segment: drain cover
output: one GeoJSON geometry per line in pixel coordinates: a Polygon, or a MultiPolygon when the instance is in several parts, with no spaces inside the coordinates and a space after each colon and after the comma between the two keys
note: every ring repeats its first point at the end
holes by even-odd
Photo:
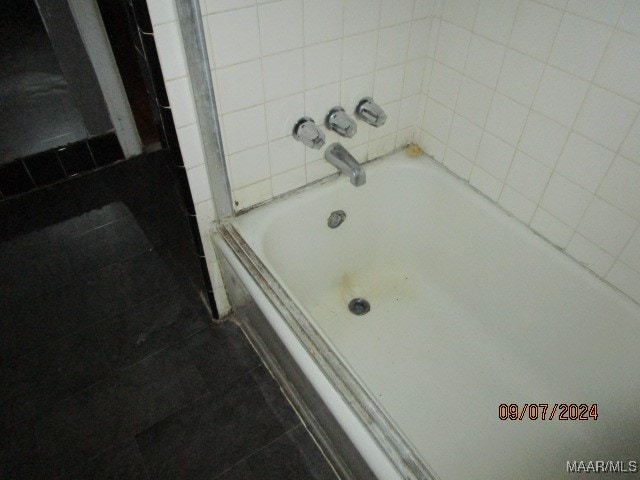
{"type": "Polygon", "coordinates": [[[358,315],[364,315],[370,311],[370,304],[366,299],[362,298],[355,298],[350,301],[348,307],[351,313],[358,315]]]}

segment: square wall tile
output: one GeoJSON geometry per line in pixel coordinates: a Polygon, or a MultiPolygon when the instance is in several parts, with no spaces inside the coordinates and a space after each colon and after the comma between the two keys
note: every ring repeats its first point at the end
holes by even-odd
{"type": "Polygon", "coordinates": [[[505,185],[499,200],[499,204],[521,221],[527,224],[529,223],[536,209],[536,204],[519,193],[510,187],[505,185]]]}
{"type": "Polygon", "coordinates": [[[305,146],[299,141],[295,140],[291,135],[274,141],[269,143],[269,154],[271,169],[271,175],[275,175],[295,168],[304,165],[305,161],[305,146]]]}
{"type": "Polygon", "coordinates": [[[259,204],[268,200],[273,197],[272,190],[271,179],[269,178],[242,188],[236,189],[232,193],[236,210],[242,210],[259,204]]]}
{"type": "Polygon", "coordinates": [[[422,112],[421,109],[420,96],[416,94],[416,96],[404,98],[401,102],[398,120],[398,129],[404,129],[414,127],[418,122],[422,112]]]}
{"type": "Polygon", "coordinates": [[[168,22],[175,21],[176,19],[175,4],[173,0],[157,0],[153,1],[147,2],[150,16],[153,26],[168,22]]]}
{"type": "Polygon", "coordinates": [[[405,66],[404,82],[402,94],[404,97],[411,96],[421,93],[422,89],[422,82],[425,72],[425,67],[426,59],[418,59],[408,62],[405,66]]]}
{"type": "Polygon", "coordinates": [[[527,55],[522,54],[511,49],[508,49],[503,64],[498,83],[497,90],[503,94],[524,105],[530,106],[532,103],[544,70],[544,64],[527,55]]]}
{"type": "Polygon", "coordinates": [[[427,100],[422,127],[425,131],[442,142],[447,142],[451,125],[453,118],[453,111],[431,99],[427,100]]]}
{"type": "MultiPolygon", "coordinates": [[[[22,159],[22,160],[35,184],[39,187],[51,184],[57,181],[64,179],[66,176],[55,150],[49,150],[22,159]]],[[[31,188],[32,184],[30,181],[25,183],[31,188]]],[[[28,179],[28,175],[24,175],[24,179],[28,179]]],[[[23,170],[22,168],[18,167],[18,170],[23,170]]]]}
{"type": "Polygon", "coordinates": [[[187,169],[203,164],[205,161],[203,149],[199,129],[197,124],[193,124],[176,129],[181,152],[184,164],[187,169]]]}
{"type": "Polygon", "coordinates": [[[305,45],[311,45],[341,38],[343,33],[343,20],[344,0],[304,0],[304,29],[305,45]]]}
{"type": "Polygon", "coordinates": [[[600,184],[615,155],[615,153],[600,146],[588,139],[578,134],[572,133],[569,138],[556,166],[556,170],[575,183],[592,192],[595,192],[600,184]]]}
{"type": "Polygon", "coordinates": [[[394,25],[410,21],[413,15],[414,1],[412,0],[382,0],[380,18],[380,26],[383,27],[394,25]]]}
{"type": "Polygon", "coordinates": [[[435,1],[431,0],[416,0],[414,8],[413,17],[415,19],[425,18],[430,16],[434,14],[435,1]]]}
{"type": "Polygon", "coordinates": [[[476,165],[473,168],[469,181],[470,185],[474,187],[490,198],[495,202],[497,202],[503,187],[503,183],[476,165]]]}
{"type": "Polygon", "coordinates": [[[543,195],[540,205],[546,210],[564,223],[574,228],[577,226],[593,197],[591,193],[575,184],[571,182],[561,175],[554,173],[551,178],[543,195]]]}
{"type": "Polygon", "coordinates": [[[269,177],[270,173],[269,153],[266,145],[262,145],[257,147],[248,149],[235,154],[228,155],[227,159],[232,175],[232,189],[238,189],[257,182],[269,177]]]}
{"type": "Polygon", "coordinates": [[[419,146],[426,154],[430,156],[435,160],[441,163],[443,161],[446,148],[445,144],[428,133],[426,131],[422,130],[419,135],[419,146]]]}
{"type": "Polygon", "coordinates": [[[115,132],[89,138],[87,141],[93,157],[98,166],[102,166],[110,164],[116,161],[124,159],[125,157],[115,132]]]}
{"type": "Polygon", "coordinates": [[[566,7],[567,11],[584,16],[593,20],[614,26],[621,13],[626,0],[609,0],[605,2],[598,0],[569,0],[566,7]]]}
{"type": "Polygon", "coordinates": [[[473,27],[478,5],[478,0],[443,0],[442,18],[447,21],[470,31],[473,27]]]}
{"type": "Polygon", "coordinates": [[[376,68],[380,69],[394,65],[402,64],[406,61],[411,31],[408,24],[401,24],[379,30],[377,46],[376,68]]]}
{"type": "Polygon", "coordinates": [[[298,94],[285,97],[266,104],[267,134],[269,140],[273,140],[291,135],[294,127],[298,120],[304,116],[304,95],[300,93],[298,94]]]}
{"type": "Polygon", "coordinates": [[[375,159],[387,154],[392,151],[395,147],[395,140],[396,134],[392,132],[392,134],[370,141],[369,146],[368,155],[368,159],[371,160],[375,159]]]}
{"type": "Polygon", "coordinates": [[[307,164],[306,165],[306,179],[307,183],[310,183],[326,177],[333,174],[337,174],[337,169],[330,164],[324,159],[320,159],[307,164]]]}
{"type": "Polygon", "coordinates": [[[96,167],[95,163],[90,150],[86,142],[84,140],[79,142],[73,143],[57,149],[57,155],[68,177],[77,174],[90,170],[96,167]]]}
{"type": "Polygon", "coordinates": [[[411,27],[408,58],[410,60],[427,56],[427,51],[426,46],[428,45],[431,26],[431,18],[425,18],[412,22],[411,27]]]}
{"type": "Polygon", "coordinates": [[[511,0],[484,0],[479,3],[474,28],[475,32],[496,42],[505,45],[508,43],[518,6],[518,2],[511,0]]]}
{"type": "Polygon", "coordinates": [[[451,147],[470,161],[474,162],[482,134],[482,129],[461,116],[456,114],[454,116],[448,141],[449,146],[451,147]]]}
{"type": "Polygon", "coordinates": [[[266,101],[277,99],[303,91],[304,81],[304,52],[301,48],[269,56],[263,57],[262,61],[264,80],[264,93],[266,101]]]}
{"type": "Polygon", "coordinates": [[[472,35],[467,60],[465,66],[465,73],[475,80],[491,88],[495,87],[499,77],[506,49],[501,45],[478,35],[472,35]]]}
{"type": "Polygon", "coordinates": [[[580,111],[574,128],[581,133],[612,150],[618,150],[636,117],[640,111],[640,105],[610,92],[592,85],[587,95],[580,111]]]}
{"type": "Polygon", "coordinates": [[[614,161],[610,168],[607,172],[597,192],[598,196],[606,200],[637,220],[640,220],[640,165],[631,162],[622,157],[618,156],[614,161]]]}
{"type": "Polygon", "coordinates": [[[207,171],[204,164],[186,170],[189,185],[194,203],[199,203],[207,200],[211,198],[211,193],[207,171]]]}
{"type": "Polygon", "coordinates": [[[550,168],[554,168],[569,134],[569,129],[550,119],[536,112],[531,111],[527,119],[518,147],[521,150],[550,168]]]}
{"type": "Polygon", "coordinates": [[[256,146],[267,143],[266,126],[265,109],[264,105],[254,107],[223,115],[223,123],[225,132],[226,144],[226,153],[231,154],[256,146]]]}
{"type": "Polygon", "coordinates": [[[257,12],[256,7],[229,11],[206,16],[212,43],[213,56],[217,68],[258,58],[261,55],[257,12]]]}
{"type": "Polygon", "coordinates": [[[342,53],[342,40],[337,40],[307,47],[304,50],[305,86],[306,89],[313,88],[339,81],[341,77],[341,64],[340,60],[342,53]]]}
{"type": "Polygon", "coordinates": [[[196,122],[196,115],[188,79],[183,77],[178,79],[167,81],[165,85],[171,109],[172,116],[176,129],[196,122]]]}
{"type": "Polygon", "coordinates": [[[356,77],[374,71],[376,66],[377,42],[377,32],[373,31],[355,35],[344,39],[342,45],[342,78],[345,79],[356,77]]]}
{"type": "Polygon", "coordinates": [[[518,144],[519,139],[522,132],[527,118],[528,112],[527,108],[500,94],[496,93],[494,96],[487,120],[485,128],[499,138],[514,146],[518,144]]]}
{"type": "Polygon", "coordinates": [[[618,261],[614,265],[609,273],[607,274],[606,279],[637,302],[640,302],[640,273],[627,266],[622,262],[618,261]]]}
{"type": "Polygon", "coordinates": [[[551,174],[551,170],[547,167],[521,152],[517,151],[512,162],[506,182],[506,184],[533,202],[538,203],[545,189],[551,174]]]}
{"type": "Polygon", "coordinates": [[[539,60],[545,62],[551,50],[553,42],[559,27],[562,16],[562,11],[527,0],[523,0],[520,4],[517,12],[510,41],[510,46],[539,60]]]}
{"type": "Polygon", "coordinates": [[[585,81],[575,76],[566,73],[552,67],[547,67],[544,74],[534,101],[533,108],[554,120],[566,126],[571,127],[576,117],[587,91],[589,84],[585,81]]]}
{"type": "Polygon", "coordinates": [[[434,62],[429,89],[429,96],[451,109],[455,108],[458,93],[462,79],[462,75],[454,70],[438,62],[434,62]]]}
{"type": "Polygon", "coordinates": [[[622,30],[636,35],[640,35],[640,3],[635,0],[627,0],[625,7],[618,21],[617,27],[622,30]]]}
{"type": "Polygon", "coordinates": [[[349,111],[349,110],[353,111],[361,99],[368,96],[373,96],[374,86],[374,73],[368,73],[370,74],[362,75],[341,81],[341,96],[340,105],[344,106],[345,110],[349,111]]]}
{"type": "Polygon", "coordinates": [[[380,104],[384,104],[395,101],[400,100],[402,93],[404,73],[404,65],[398,65],[396,66],[377,71],[375,75],[374,88],[373,92],[375,101],[380,104]]]}
{"type": "Polygon", "coordinates": [[[515,148],[498,138],[484,131],[479,147],[476,164],[495,177],[499,180],[503,181],[505,180],[515,153],[515,148]]]}
{"type": "Polygon", "coordinates": [[[531,223],[531,228],[556,245],[564,249],[572,237],[574,233],[573,229],[556,218],[542,208],[538,208],[533,217],[531,223]]]}
{"type": "Polygon", "coordinates": [[[377,29],[379,24],[380,14],[381,0],[344,0],[344,35],[347,36],[377,29]]]}
{"type": "Polygon", "coordinates": [[[303,166],[272,176],[271,178],[273,195],[275,196],[280,195],[300,187],[306,184],[306,170],[304,166],[303,166]]]}
{"type": "Polygon", "coordinates": [[[609,271],[615,260],[615,258],[579,234],[576,233],[566,248],[567,253],[582,263],[588,268],[597,274],[603,276],[609,271]]]}
{"type": "Polygon", "coordinates": [[[177,22],[176,21],[155,26],[153,35],[161,66],[164,80],[168,80],[186,75],[186,65],[184,55],[182,39],[179,31],[177,22]]]}
{"type": "Polygon", "coordinates": [[[586,80],[591,80],[602,57],[613,29],[604,25],[570,14],[564,14],[549,60],[550,64],[574,74],[586,80]]]}
{"type": "Polygon", "coordinates": [[[595,77],[595,83],[616,93],[632,100],[636,102],[640,102],[640,37],[615,30],[610,40],[595,77]]]}
{"type": "Polygon", "coordinates": [[[458,96],[456,107],[456,112],[477,125],[483,126],[487,117],[493,95],[493,91],[487,87],[465,76],[463,79],[458,96]]]}
{"type": "Polygon", "coordinates": [[[633,219],[615,207],[596,197],[587,210],[578,227],[577,231],[603,249],[612,255],[617,256],[620,254],[638,227],[638,222],[633,219]]]}
{"type": "Polygon", "coordinates": [[[463,179],[468,180],[472,171],[473,165],[470,161],[451,148],[447,148],[444,156],[443,165],[459,177],[463,179]]]}
{"type": "Polygon", "coordinates": [[[275,2],[259,5],[258,12],[262,50],[262,55],[268,55],[277,53],[302,47],[304,44],[304,34],[303,3],[299,0],[284,0],[275,2]]]}
{"type": "Polygon", "coordinates": [[[441,23],[436,50],[435,59],[444,64],[460,72],[464,71],[464,68],[471,37],[470,31],[445,21],[441,23]]]}
{"type": "Polygon", "coordinates": [[[8,197],[26,192],[34,189],[36,185],[33,182],[24,164],[21,159],[15,160],[0,166],[0,191],[4,197],[8,197]]]}
{"type": "Polygon", "coordinates": [[[218,82],[218,96],[220,107],[219,109],[221,113],[228,113],[264,103],[263,81],[262,74],[262,64],[261,60],[255,60],[216,70],[216,74],[218,82]]]}
{"type": "Polygon", "coordinates": [[[629,159],[640,165],[640,114],[636,119],[620,149],[620,153],[629,159]]]}
{"type": "Polygon", "coordinates": [[[637,271],[640,272],[640,230],[637,230],[636,232],[625,248],[623,252],[620,257],[620,259],[637,271]]]}
{"type": "Polygon", "coordinates": [[[310,90],[305,90],[305,115],[313,118],[318,125],[323,125],[326,117],[330,109],[340,105],[340,83],[335,83],[310,90]]]}

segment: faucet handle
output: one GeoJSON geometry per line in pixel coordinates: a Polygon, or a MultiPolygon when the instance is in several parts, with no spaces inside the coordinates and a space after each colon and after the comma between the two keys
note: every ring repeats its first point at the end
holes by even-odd
{"type": "Polygon", "coordinates": [[[310,117],[303,117],[295,124],[293,131],[293,137],[312,149],[321,149],[325,142],[325,136],[324,134],[310,117]]]}
{"type": "Polygon", "coordinates": [[[381,107],[375,103],[371,97],[364,97],[357,105],[356,112],[364,121],[376,127],[384,125],[387,119],[387,115],[381,107]]]}
{"type": "Polygon", "coordinates": [[[334,107],[329,112],[326,118],[326,127],[338,133],[339,135],[351,138],[357,133],[357,124],[352,118],[348,116],[342,107],[334,107]]]}

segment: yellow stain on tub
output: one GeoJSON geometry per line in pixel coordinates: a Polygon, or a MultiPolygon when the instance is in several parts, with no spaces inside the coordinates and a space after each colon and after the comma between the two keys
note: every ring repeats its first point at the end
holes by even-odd
{"type": "Polygon", "coordinates": [[[423,154],[423,150],[417,145],[415,144],[410,144],[406,147],[405,152],[410,156],[415,157],[419,156],[423,154]]]}

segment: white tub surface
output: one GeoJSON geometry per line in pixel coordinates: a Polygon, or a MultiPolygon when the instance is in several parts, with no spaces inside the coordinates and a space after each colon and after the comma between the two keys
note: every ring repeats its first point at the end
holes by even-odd
{"type": "Polygon", "coordinates": [[[444,479],[565,478],[567,460],[640,461],[640,307],[599,280],[427,157],[410,158],[403,152],[366,165],[367,185],[355,189],[344,176],[248,212],[234,221],[243,237],[306,314],[313,318],[323,335],[425,460],[444,479]],[[599,419],[586,421],[498,420],[498,405],[504,403],[535,404],[598,404],[599,419]],[[348,311],[347,304],[353,297],[366,297],[371,303],[371,312],[359,318],[348,311]],[[333,210],[345,210],[346,222],[335,230],[327,227],[327,218],[333,210]]]}

